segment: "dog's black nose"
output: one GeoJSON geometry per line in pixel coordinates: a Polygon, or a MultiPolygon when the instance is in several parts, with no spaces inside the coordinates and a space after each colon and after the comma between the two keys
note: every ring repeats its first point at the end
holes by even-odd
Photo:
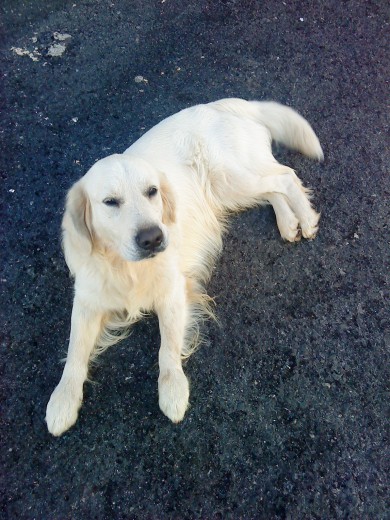
{"type": "Polygon", "coordinates": [[[138,232],[136,236],[136,242],[139,247],[144,250],[148,251],[152,251],[158,248],[162,243],[163,239],[163,235],[162,231],[159,227],[155,226],[153,227],[144,229],[138,232]]]}

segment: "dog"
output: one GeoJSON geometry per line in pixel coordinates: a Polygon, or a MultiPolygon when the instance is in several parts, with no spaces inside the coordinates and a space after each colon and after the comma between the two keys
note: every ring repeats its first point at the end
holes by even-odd
{"type": "Polygon", "coordinates": [[[240,99],[223,99],[218,101],[185,109],[165,119],[146,133],[122,154],[115,154],[98,161],[68,192],[62,226],[65,260],[76,282],[68,352],[62,376],[47,405],[46,420],[49,432],[58,437],[76,422],[83,395],[83,385],[87,378],[89,360],[126,335],[127,328],[146,313],[155,312],[158,316],[161,341],[158,358],[159,364],[158,392],[160,410],[175,424],[183,419],[189,403],[189,386],[181,361],[193,352],[199,321],[211,310],[205,288],[215,261],[222,248],[222,237],[229,214],[264,203],[272,204],[280,234],[285,241],[294,242],[302,238],[313,239],[317,232],[319,216],[310,203],[309,193],[292,169],[277,162],[272,154],[271,141],[275,140],[312,158],[322,160],[323,154],[319,140],[308,122],[294,110],[274,102],[247,101],[240,99]]]}

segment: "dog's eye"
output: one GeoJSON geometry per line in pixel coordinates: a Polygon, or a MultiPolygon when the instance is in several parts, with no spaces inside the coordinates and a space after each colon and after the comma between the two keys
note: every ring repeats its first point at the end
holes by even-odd
{"type": "Polygon", "coordinates": [[[158,190],[156,187],[153,186],[149,188],[147,192],[147,196],[150,198],[154,197],[157,194],[158,190]]]}
{"type": "Polygon", "coordinates": [[[111,197],[103,200],[103,203],[108,206],[113,207],[119,207],[120,205],[120,200],[116,198],[111,197]]]}

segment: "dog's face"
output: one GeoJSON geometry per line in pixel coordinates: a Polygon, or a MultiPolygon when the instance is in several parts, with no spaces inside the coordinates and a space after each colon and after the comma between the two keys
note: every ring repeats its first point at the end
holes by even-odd
{"type": "MultiPolygon", "coordinates": [[[[153,257],[166,249],[168,242],[168,225],[174,221],[174,203],[172,194],[163,175],[145,161],[125,155],[112,155],[97,162],[79,182],[69,191],[67,209],[70,214],[76,232],[81,233],[93,243],[98,243],[128,261],[138,261],[153,257]]],[[[64,225],[65,233],[70,231],[64,225]]]]}

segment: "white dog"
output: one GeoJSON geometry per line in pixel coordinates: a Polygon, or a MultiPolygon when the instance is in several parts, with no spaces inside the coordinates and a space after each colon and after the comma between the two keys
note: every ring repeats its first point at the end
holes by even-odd
{"type": "Polygon", "coordinates": [[[278,163],[272,155],[271,144],[272,139],[321,161],[323,154],[319,141],[308,122],[293,110],[277,103],[225,99],[213,103],[188,108],[164,120],[149,131],[122,154],[110,156],[99,161],[69,190],[63,224],[63,243],[66,261],[75,279],[75,290],[68,355],[61,380],[51,396],[46,413],[47,427],[53,435],[59,436],[75,423],[81,403],[90,357],[126,335],[122,331],[148,311],[154,311],[158,315],[161,337],[159,356],[159,404],[163,413],[174,422],[182,421],[189,402],[189,385],[182,368],[182,359],[192,352],[197,321],[208,308],[208,299],[203,289],[222,244],[221,239],[229,213],[267,202],[273,206],[281,236],[288,241],[315,238],[319,216],[311,206],[307,192],[292,169],[278,163]]]}

